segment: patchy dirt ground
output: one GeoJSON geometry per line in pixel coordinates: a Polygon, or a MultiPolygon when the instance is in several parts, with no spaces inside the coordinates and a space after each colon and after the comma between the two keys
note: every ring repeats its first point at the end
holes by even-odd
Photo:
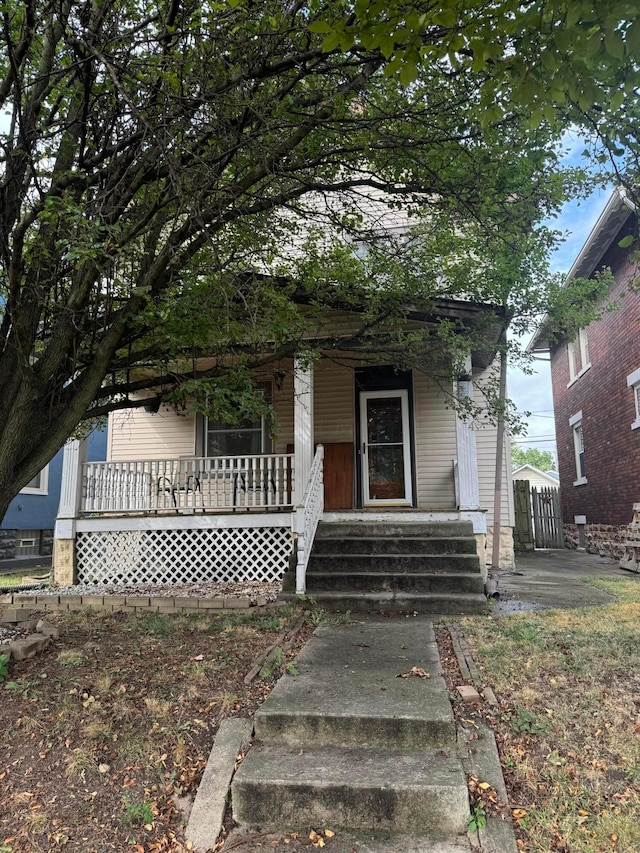
{"type": "MultiPolygon", "coordinates": [[[[293,607],[273,611],[257,610],[247,615],[144,615],[89,613],[46,614],[60,629],[60,638],[32,660],[11,663],[0,689],[0,853],[36,853],[61,850],[73,853],[184,851],[186,818],[221,719],[231,716],[250,716],[268,694],[281,672],[269,666],[247,686],[243,680],[259,654],[265,651],[300,614],[293,607]]],[[[306,625],[297,636],[294,648],[284,656],[283,666],[292,659],[314,628],[306,625]]]]}

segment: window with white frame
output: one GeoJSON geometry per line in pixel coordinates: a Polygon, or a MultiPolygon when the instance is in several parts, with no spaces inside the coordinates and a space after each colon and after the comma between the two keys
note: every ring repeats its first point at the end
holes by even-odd
{"type": "Polygon", "coordinates": [[[569,367],[569,371],[570,381],[574,380],[577,374],[576,367],[576,352],[575,343],[576,342],[572,341],[567,344],[567,350],[569,367]]]}
{"type": "Polygon", "coordinates": [[[587,331],[586,329],[579,329],[578,339],[580,351],[580,361],[581,365],[580,370],[581,374],[591,367],[589,352],[589,347],[587,331]]]}
{"type": "Polygon", "coordinates": [[[635,429],[640,428],[640,368],[627,376],[627,386],[632,390],[633,396],[634,410],[635,418],[631,425],[631,429],[635,429]]]}
{"type": "Polygon", "coordinates": [[[568,385],[571,385],[591,367],[589,351],[589,347],[588,334],[586,329],[580,329],[577,338],[567,344],[567,351],[569,367],[569,381],[568,385]]]}
{"type": "MultiPolygon", "coordinates": [[[[211,457],[241,456],[256,455],[270,452],[271,446],[266,418],[262,417],[252,421],[245,421],[235,425],[211,418],[205,418],[205,455],[211,457]]],[[[261,391],[268,400],[270,396],[270,388],[266,387],[261,391]]]]}
{"type": "Polygon", "coordinates": [[[29,494],[48,495],[48,476],[49,466],[47,465],[24,487],[19,491],[23,494],[29,494]]]}
{"type": "Polygon", "coordinates": [[[573,483],[574,487],[580,485],[587,483],[585,460],[585,448],[582,418],[582,410],[572,416],[569,420],[573,436],[576,471],[576,479],[573,483]]]}

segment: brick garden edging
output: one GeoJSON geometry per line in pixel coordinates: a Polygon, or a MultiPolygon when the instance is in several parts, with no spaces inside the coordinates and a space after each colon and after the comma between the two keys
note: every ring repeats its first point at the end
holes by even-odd
{"type": "Polygon", "coordinates": [[[268,602],[264,596],[258,596],[254,605],[249,597],[224,596],[213,598],[200,597],[138,596],[108,594],[104,595],[68,595],[15,593],[0,595],[0,608],[9,606],[49,611],[76,611],[90,608],[96,610],[111,612],[146,613],[152,612],[171,614],[229,610],[245,612],[256,607],[280,607],[282,602],[268,602]]]}

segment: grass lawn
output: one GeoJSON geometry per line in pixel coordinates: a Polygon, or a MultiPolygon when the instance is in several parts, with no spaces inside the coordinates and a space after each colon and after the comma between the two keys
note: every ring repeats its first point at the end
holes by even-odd
{"type": "Polygon", "coordinates": [[[0,574],[0,592],[5,587],[21,586],[24,582],[25,577],[31,580],[37,580],[43,583],[48,582],[49,578],[49,570],[46,570],[41,567],[34,567],[30,569],[25,569],[9,574],[0,574]]]}
{"type": "Polygon", "coordinates": [[[621,580],[593,580],[594,584],[618,597],[617,603],[595,608],[461,619],[456,626],[470,644],[483,684],[491,686],[499,698],[499,708],[488,716],[497,737],[520,849],[534,853],[638,853],[640,849],[640,577],[621,580]]]}
{"type": "Polygon", "coordinates": [[[134,853],[175,853],[185,850],[183,799],[194,796],[221,719],[231,716],[250,716],[285,669],[293,669],[292,659],[313,628],[306,625],[297,636],[296,645],[247,685],[243,682],[257,656],[278,639],[286,628],[298,620],[301,611],[293,607],[247,614],[210,616],[149,614],[144,616],[88,612],[46,615],[60,630],[60,639],[30,661],[12,662],[0,682],[0,853],[14,853],[130,851],[134,853]]]}
{"type": "MultiPolygon", "coordinates": [[[[61,638],[33,660],[12,664],[0,687],[0,853],[40,853],[61,850],[71,853],[181,853],[185,852],[183,799],[194,796],[220,721],[229,716],[250,716],[267,695],[322,616],[313,612],[292,650],[248,685],[243,682],[258,654],[269,647],[298,617],[300,610],[291,608],[240,615],[189,616],[71,613],[46,616],[60,626],[61,638]]],[[[499,706],[475,709],[453,702],[457,712],[472,727],[475,714],[486,717],[496,733],[520,849],[532,853],[638,853],[640,849],[640,577],[626,580],[592,581],[617,597],[617,603],[597,608],[467,618],[454,621],[472,649],[482,684],[494,688],[499,706]]],[[[454,655],[446,658],[444,668],[451,685],[462,683],[454,655]]]]}

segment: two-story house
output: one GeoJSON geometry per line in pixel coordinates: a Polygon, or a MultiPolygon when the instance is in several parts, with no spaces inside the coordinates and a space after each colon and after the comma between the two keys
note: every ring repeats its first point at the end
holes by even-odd
{"type": "Polygon", "coordinates": [[[609,267],[613,276],[604,312],[598,320],[579,330],[573,339],[552,339],[544,323],[530,344],[530,351],[550,353],[556,433],[565,534],[569,540],[577,541],[576,524],[584,525],[589,550],[617,556],[621,553],[627,525],[631,522],[634,503],[640,502],[640,292],[638,288],[638,218],[634,205],[623,189],[615,189],[567,274],[567,287],[574,278],[588,278],[609,267]]]}

